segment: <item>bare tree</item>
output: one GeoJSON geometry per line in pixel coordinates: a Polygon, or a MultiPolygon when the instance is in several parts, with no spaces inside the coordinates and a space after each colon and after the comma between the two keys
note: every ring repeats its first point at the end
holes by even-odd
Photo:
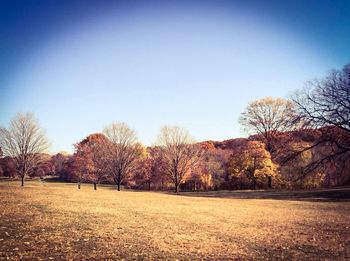
{"type": "Polygon", "coordinates": [[[274,144],[279,133],[289,131],[295,129],[298,123],[298,115],[294,104],[292,101],[280,98],[267,97],[262,99],[251,102],[246,109],[241,115],[239,121],[248,133],[261,135],[266,145],[267,149],[272,154],[276,149],[274,144]]]}
{"type": "Polygon", "coordinates": [[[346,65],[342,70],[333,70],[325,79],[308,82],[306,88],[298,92],[294,95],[293,100],[297,106],[298,110],[306,125],[306,127],[313,127],[315,128],[329,126],[337,127],[347,132],[350,132],[350,64],[346,65]]]}
{"type": "Polygon", "coordinates": [[[190,170],[198,161],[201,155],[201,151],[198,146],[194,146],[194,139],[190,135],[188,131],[184,129],[177,126],[163,126],[157,139],[157,144],[161,147],[163,156],[165,160],[166,164],[166,171],[169,175],[174,184],[176,193],[179,192],[179,188],[180,184],[184,182],[186,175],[190,170]]]}
{"type": "MultiPolygon", "coordinates": [[[[348,175],[348,169],[350,166],[350,64],[348,64],[341,70],[334,70],[330,72],[328,76],[320,80],[315,80],[307,83],[307,85],[303,90],[296,92],[293,98],[304,124],[304,129],[319,129],[321,134],[317,141],[310,146],[294,153],[293,156],[296,156],[305,151],[320,147],[328,148],[323,155],[319,157],[306,167],[304,172],[304,176],[327,163],[337,161],[337,165],[342,166],[338,170],[348,175]]],[[[349,175],[347,179],[350,181],[349,175]]]]}
{"type": "Polygon", "coordinates": [[[116,122],[112,124],[105,128],[103,132],[107,138],[110,142],[109,150],[110,156],[111,171],[113,175],[113,178],[117,186],[119,192],[121,184],[134,167],[135,162],[141,153],[141,145],[138,143],[135,131],[127,126],[127,124],[123,123],[116,122]]]}
{"type": "Polygon", "coordinates": [[[18,113],[12,120],[8,129],[1,127],[0,130],[0,145],[5,156],[11,156],[15,161],[17,170],[21,177],[21,186],[24,186],[24,177],[32,172],[35,167],[39,164],[41,159],[40,154],[46,151],[50,147],[44,132],[40,127],[37,121],[32,113],[25,113],[27,114],[18,113]]]}

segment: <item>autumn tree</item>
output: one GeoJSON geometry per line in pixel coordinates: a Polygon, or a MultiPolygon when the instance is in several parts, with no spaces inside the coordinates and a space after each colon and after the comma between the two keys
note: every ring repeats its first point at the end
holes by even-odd
{"type": "Polygon", "coordinates": [[[161,149],[156,146],[152,147],[148,147],[144,152],[141,158],[138,159],[137,162],[133,177],[136,182],[139,183],[147,184],[148,190],[151,190],[151,185],[156,186],[157,185],[161,187],[164,185],[164,178],[165,166],[164,161],[162,157],[161,149]]]}
{"type": "Polygon", "coordinates": [[[12,157],[15,161],[16,167],[21,177],[21,186],[24,186],[24,178],[33,171],[36,166],[41,162],[40,154],[46,151],[49,145],[44,132],[39,125],[33,114],[29,113],[24,114],[18,113],[11,121],[9,128],[0,127],[0,147],[2,148],[4,155],[12,157]]]}
{"type": "Polygon", "coordinates": [[[75,146],[76,150],[72,157],[73,161],[73,171],[75,175],[77,178],[78,185],[78,189],[82,188],[81,187],[81,182],[88,180],[90,177],[94,175],[95,170],[95,166],[93,160],[92,149],[87,146],[82,145],[81,143],[76,143],[75,146]]]}
{"type": "Polygon", "coordinates": [[[317,148],[304,150],[304,148],[309,148],[312,144],[312,142],[298,141],[295,141],[287,146],[288,154],[291,151],[304,151],[291,158],[288,163],[281,166],[281,173],[285,182],[286,187],[291,188],[305,188],[318,187],[323,184],[324,178],[320,176],[324,174],[323,171],[315,171],[305,176],[304,173],[310,163],[312,162],[313,158],[321,156],[323,152],[315,149],[317,148]]]}
{"type": "Polygon", "coordinates": [[[56,175],[60,177],[61,178],[66,178],[64,169],[65,169],[65,165],[69,158],[69,155],[61,152],[56,154],[51,157],[51,164],[53,165],[53,169],[54,175],[56,175]]]}
{"type": "Polygon", "coordinates": [[[341,70],[332,70],[325,78],[316,80],[309,82],[303,90],[299,91],[294,95],[293,100],[296,105],[301,118],[304,124],[304,129],[322,129],[322,134],[318,140],[309,147],[299,151],[295,155],[307,150],[322,146],[327,146],[328,152],[324,156],[312,161],[305,170],[305,175],[327,164],[337,165],[340,173],[345,176],[344,183],[350,183],[350,177],[348,169],[350,168],[350,64],[348,64],[341,70]]]}
{"type": "Polygon", "coordinates": [[[190,172],[190,177],[187,179],[186,183],[191,183],[193,184],[192,189],[196,191],[196,190],[201,189],[206,191],[210,189],[214,186],[213,178],[211,174],[211,173],[208,172],[206,167],[206,163],[202,161],[199,161],[194,168],[192,168],[190,172]]]}
{"type": "Polygon", "coordinates": [[[136,161],[135,165],[135,169],[133,175],[133,179],[138,188],[145,185],[145,183],[147,184],[148,188],[148,190],[151,190],[152,176],[152,159],[151,159],[147,156],[136,161]]]}
{"type": "Polygon", "coordinates": [[[186,176],[190,173],[191,168],[198,162],[201,154],[201,150],[198,147],[194,146],[194,140],[186,129],[181,128],[177,126],[163,126],[157,139],[157,143],[160,147],[162,151],[162,155],[166,163],[166,172],[169,176],[173,182],[175,189],[175,193],[179,192],[179,186],[186,180],[186,176]]]}
{"type": "Polygon", "coordinates": [[[245,110],[241,115],[239,121],[248,133],[261,135],[268,151],[272,153],[276,150],[275,143],[279,133],[293,130],[297,126],[298,120],[298,115],[296,111],[295,105],[292,101],[280,98],[267,97],[262,99],[251,102],[249,104],[245,110]]]}
{"type": "Polygon", "coordinates": [[[205,148],[204,149],[201,143],[203,153],[201,159],[191,171],[191,180],[193,184],[194,190],[201,189],[205,190],[214,189],[219,189],[225,184],[226,165],[229,158],[231,154],[229,150],[225,150],[213,148],[209,149],[205,148]]]}
{"type": "Polygon", "coordinates": [[[38,155],[41,157],[40,163],[38,164],[30,174],[31,177],[40,177],[41,179],[45,177],[43,176],[52,175],[54,172],[54,167],[51,160],[51,156],[48,154],[42,154],[38,155]]]}
{"type": "Polygon", "coordinates": [[[0,164],[2,168],[3,174],[4,176],[8,177],[13,178],[17,176],[19,176],[16,166],[16,162],[15,161],[12,157],[7,156],[0,159],[0,164]]]}
{"type": "Polygon", "coordinates": [[[102,180],[106,179],[109,173],[110,169],[110,157],[108,149],[110,145],[108,140],[105,135],[100,133],[96,133],[88,136],[83,140],[76,145],[77,152],[81,152],[85,158],[89,166],[89,170],[86,171],[85,176],[85,180],[94,183],[94,190],[96,190],[98,185],[102,180]]]}
{"type": "Polygon", "coordinates": [[[114,182],[116,183],[119,192],[121,184],[131,172],[135,166],[136,161],[142,153],[142,146],[138,143],[135,131],[127,126],[127,124],[123,123],[115,122],[110,125],[104,129],[103,133],[107,138],[109,140],[110,144],[108,148],[110,156],[110,162],[111,172],[113,175],[114,182]]]}
{"type": "MultiPolygon", "coordinates": [[[[256,189],[258,183],[260,183],[267,179],[270,181],[269,177],[277,176],[277,166],[272,162],[270,154],[265,148],[264,144],[258,141],[250,141],[242,147],[238,147],[229,160],[228,165],[228,171],[231,178],[241,180],[247,179],[251,181],[253,189],[256,189]]],[[[271,187],[272,183],[268,185],[271,187]]]]}
{"type": "Polygon", "coordinates": [[[226,165],[230,156],[230,151],[219,149],[214,149],[216,150],[208,151],[206,152],[203,158],[203,160],[205,163],[205,169],[207,173],[211,175],[212,181],[212,186],[214,189],[218,189],[222,186],[225,181],[226,165]]]}

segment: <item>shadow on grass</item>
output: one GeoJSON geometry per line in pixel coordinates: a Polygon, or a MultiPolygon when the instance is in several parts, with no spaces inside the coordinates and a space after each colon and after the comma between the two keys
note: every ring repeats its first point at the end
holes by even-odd
{"type": "Polygon", "coordinates": [[[196,197],[225,198],[240,199],[264,199],[287,200],[293,200],[316,201],[350,201],[350,187],[341,187],[341,188],[306,190],[291,191],[261,190],[254,191],[252,190],[232,191],[228,191],[188,192],[181,192],[177,194],[172,192],[166,192],[164,193],[181,196],[196,197]]]}

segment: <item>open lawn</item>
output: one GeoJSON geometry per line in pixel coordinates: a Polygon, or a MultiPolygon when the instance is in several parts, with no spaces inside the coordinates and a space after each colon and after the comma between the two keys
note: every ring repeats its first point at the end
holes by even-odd
{"type": "Polygon", "coordinates": [[[271,192],[217,193],[184,193],[177,195],[168,193],[124,191],[119,192],[110,187],[102,187],[94,191],[92,185],[82,185],[82,189],[78,190],[76,184],[54,183],[44,183],[33,181],[26,183],[24,188],[19,187],[19,182],[0,182],[0,259],[7,259],[128,259],[171,259],[209,259],[213,260],[246,259],[345,260],[350,258],[350,202],[347,197],[349,190],[341,195],[342,200],[328,200],[316,193],[314,198],[310,193],[307,198],[286,193],[279,197],[280,193],[271,192]]]}

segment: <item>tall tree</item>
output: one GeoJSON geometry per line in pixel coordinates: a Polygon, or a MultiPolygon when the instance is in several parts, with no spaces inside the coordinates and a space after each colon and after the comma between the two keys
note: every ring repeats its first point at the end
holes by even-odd
{"type": "Polygon", "coordinates": [[[0,147],[2,148],[4,155],[12,157],[15,161],[17,169],[21,177],[21,186],[24,186],[24,178],[39,164],[41,159],[40,154],[48,150],[49,144],[44,132],[39,125],[39,124],[32,113],[25,113],[27,114],[18,113],[12,120],[8,129],[1,127],[0,130],[0,147]]]}
{"type": "Polygon", "coordinates": [[[242,114],[239,120],[240,123],[248,133],[261,135],[266,145],[268,151],[272,153],[276,150],[275,143],[279,133],[289,131],[295,129],[298,119],[298,115],[294,104],[292,101],[278,98],[267,97],[262,99],[251,102],[242,114]]]}
{"type": "Polygon", "coordinates": [[[135,131],[127,126],[125,123],[115,122],[105,128],[103,132],[109,141],[110,142],[109,149],[111,169],[113,176],[113,178],[117,186],[119,192],[121,184],[131,172],[135,165],[136,160],[138,159],[142,152],[142,146],[138,143],[135,131]]]}
{"type": "Polygon", "coordinates": [[[163,157],[166,163],[166,171],[172,180],[175,188],[175,193],[179,192],[179,188],[182,183],[186,180],[186,175],[190,173],[191,168],[198,162],[201,154],[201,151],[199,147],[194,145],[194,140],[186,129],[181,128],[177,126],[163,126],[157,139],[158,144],[162,150],[163,157]]]}

